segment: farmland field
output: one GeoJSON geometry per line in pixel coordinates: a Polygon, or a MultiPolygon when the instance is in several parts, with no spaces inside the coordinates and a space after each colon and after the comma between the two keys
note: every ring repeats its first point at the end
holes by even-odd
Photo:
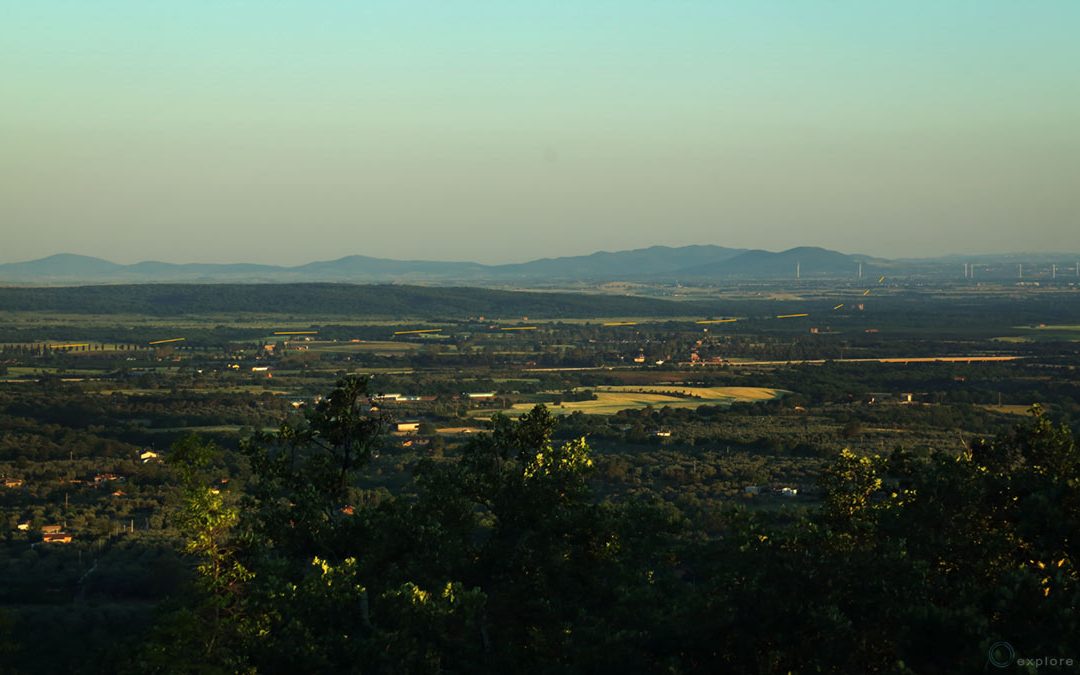
{"type": "Polygon", "coordinates": [[[414,351],[423,347],[422,343],[400,341],[372,341],[350,342],[311,342],[308,346],[311,352],[326,352],[346,354],[350,353],[367,352],[376,354],[381,353],[401,353],[414,351]]]}
{"type": "MultiPolygon", "coordinates": [[[[663,407],[687,409],[695,409],[703,405],[726,405],[738,402],[757,402],[775,399],[786,394],[782,390],[759,387],[700,387],[652,386],[645,388],[629,386],[598,387],[595,392],[596,400],[572,401],[562,402],[552,406],[552,412],[562,415],[578,412],[597,415],[609,415],[624,410],[650,407],[663,407]]],[[[506,413],[512,416],[519,415],[533,408],[533,403],[516,403],[506,413]]]]}
{"type": "Polygon", "coordinates": [[[716,401],[735,401],[750,402],[774,399],[787,393],[781,390],[761,387],[705,387],[670,385],[651,385],[647,387],[641,387],[626,385],[618,386],[603,386],[597,388],[597,392],[632,392],[655,393],[667,395],[675,394],[694,398],[709,402],[716,401]]]}

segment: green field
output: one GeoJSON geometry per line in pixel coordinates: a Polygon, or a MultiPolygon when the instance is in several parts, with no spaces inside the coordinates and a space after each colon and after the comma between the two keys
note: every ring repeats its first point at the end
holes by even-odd
{"type": "MultiPolygon", "coordinates": [[[[1040,325],[1019,326],[1015,328],[1028,332],[1026,336],[1016,338],[1017,340],[1036,341],[1068,341],[1072,342],[1080,341],[1080,325],[1074,324],[1038,324],[1040,325]]],[[[1007,340],[1006,337],[1000,340],[1007,340]]]]}
{"type": "Polygon", "coordinates": [[[345,354],[352,353],[371,353],[400,354],[418,350],[425,346],[421,343],[400,341],[372,341],[350,342],[317,342],[305,343],[311,352],[324,352],[345,354]]]}

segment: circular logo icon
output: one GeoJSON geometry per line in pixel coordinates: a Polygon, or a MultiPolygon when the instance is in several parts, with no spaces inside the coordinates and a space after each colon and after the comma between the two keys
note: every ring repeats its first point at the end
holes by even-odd
{"type": "Polygon", "coordinates": [[[988,659],[990,664],[998,668],[1005,668],[1011,665],[1014,661],[1016,657],[1016,651],[1010,643],[1003,641],[998,641],[991,645],[988,652],[988,659]]]}

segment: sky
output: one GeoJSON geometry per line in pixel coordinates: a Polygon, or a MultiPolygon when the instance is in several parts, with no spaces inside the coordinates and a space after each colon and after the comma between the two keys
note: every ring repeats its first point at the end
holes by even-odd
{"type": "Polygon", "coordinates": [[[1080,248],[1080,1],[969,0],[727,2],[722,0],[442,0],[436,1],[0,0],[0,262],[26,260],[66,251],[121,261],[296,263],[360,254],[401,259],[471,260],[492,263],[662,245],[710,244],[778,250],[805,244],[888,257],[1080,248]]]}

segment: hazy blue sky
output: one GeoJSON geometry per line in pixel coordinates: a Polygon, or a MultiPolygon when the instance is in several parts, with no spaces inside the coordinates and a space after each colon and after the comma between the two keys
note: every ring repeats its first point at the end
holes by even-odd
{"type": "Polygon", "coordinates": [[[885,256],[1015,250],[1080,250],[1080,1],[972,0],[809,2],[473,0],[407,1],[0,0],[0,261],[24,260],[66,250],[117,260],[302,262],[356,253],[387,257],[507,261],[663,244],[707,243],[775,249],[807,244],[885,256]]]}

